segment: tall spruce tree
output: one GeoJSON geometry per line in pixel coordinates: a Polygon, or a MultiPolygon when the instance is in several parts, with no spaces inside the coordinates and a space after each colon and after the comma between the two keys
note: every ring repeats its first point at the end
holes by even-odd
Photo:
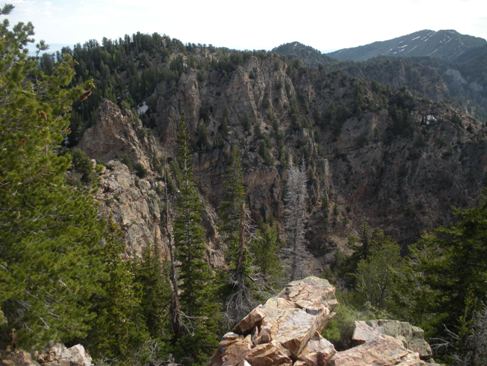
{"type": "Polygon", "coordinates": [[[278,233],[278,229],[276,225],[264,224],[257,230],[255,237],[252,241],[251,250],[252,251],[255,265],[260,269],[259,273],[263,278],[266,285],[275,285],[273,284],[278,283],[282,274],[282,269],[278,255],[278,251],[280,247],[280,243],[278,233]]]}
{"type": "Polygon", "coordinates": [[[201,222],[201,215],[202,207],[197,188],[193,180],[191,155],[186,124],[182,120],[179,126],[178,147],[178,183],[179,191],[176,209],[176,217],[174,227],[174,239],[177,259],[180,263],[179,269],[180,291],[180,304],[183,321],[183,332],[176,341],[176,353],[182,363],[190,365],[200,365],[205,364],[217,343],[217,329],[219,318],[218,305],[215,301],[215,297],[213,273],[206,260],[205,232],[201,222]]]}
{"type": "Polygon", "coordinates": [[[141,308],[140,315],[144,319],[155,353],[152,357],[165,358],[170,352],[171,331],[169,325],[168,306],[171,296],[171,290],[168,279],[167,267],[161,260],[161,254],[159,248],[153,244],[144,248],[142,258],[138,259],[136,263],[136,282],[140,286],[141,298],[141,308]]]}
{"type": "Polygon", "coordinates": [[[225,313],[228,323],[233,324],[247,314],[253,305],[251,290],[250,269],[251,262],[249,254],[249,245],[251,233],[250,220],[250,216],[246,204],[246,196],[245,187],[243,181],[243,173],[241,163],[240,152],[236,146],[232,146],[231,157],[226,173],[224,198],[220,208],[220,212],[222,219],[221,232],[223,241],[226,246],[226,255],[230,268],[225,294],[225,298],[226,308],[225,313]]]}
{"type": "Polygon", "coordinates": [[[422,325],[431,334],[444,339],[448,338],[448,334],[457,334],[449,343],[449,353],[454,352],[460,355],[467,350],[465,346],[477,313],[482,309],[487,300],[487,196],[484,192],[478,205],[472,208],[454,211],[457,219],[455,223],[445,227],[440,227],[433,232],[425,235],[411,249],[411,265],[417,283],[416,290],[411,295],[418,319],[422,321],[422,325]]]}
{"type": "MultiPolygon", "coordinates": [[[[69,186],[66,182],[66,173],[70,165],[70,156],[60,152],[61,143],[66,136],[72,102],[81,95],[81,88],[69,88],[73,75],[73,61],[67,55],[47,73],[40,71],[37,59],[29,56],[27,48],[33,34],[33,25],[20,23],[11,28],[7,19],[0,23],[0,249],[0,303],[7,320],[2,332],[9,333],[13,327],[17,330],[18,344],[26,347],[43,345],[48,341],[62,340],[66,342],[85,337],[95,316],[90,301],[93,295],[101,291],[99,280],[103,272],[103,264],[98,254],[99,244],[102,238],[103,226],[98,217],[97,208],[92,199],[86,192],[69,186]]],[[[0,11],[0,17],[7,15],[14,7],[5,5],[0,11]]]]}
{"type": "MultiPolygon", "coordinates": [[[[140,286],[136,280],[134,270],[131,262],[123,257],[124,247],[120,231],[113,223],[107,230],[104,236],[105,243],[100,252],[100,256],[103,263],[103,276],[100,281],[102,292],[96,296],[92,298],[93,309],[96,314],[91,330],[85,342],[94,356],[108,360],[121,365],[130,365],[134,351],[140,349],[149,337],[143,311],[146,304],[146,299],[142,298],[140,286]]],[[[156,314],[149,324],[153,327],[158,324],[155,320],[156,314]]]]}

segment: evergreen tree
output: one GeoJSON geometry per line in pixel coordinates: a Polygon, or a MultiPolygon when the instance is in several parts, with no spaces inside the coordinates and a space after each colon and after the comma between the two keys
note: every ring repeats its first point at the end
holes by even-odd
{"type": "MultiPolygon", "coordinates": [[[[372,235],[368,224],[365,222],[360,226],[359,237],[351,236],[348,239],[348,247],[353,250],[353,253],[342,261],[338,266],[338,272],[346,287],[351,288],[355,287],[357,278],[356,275],[360,261],[366,261],[372,250],[379,249],[386,239],[383,233],[379,231],[375,231],[372,235]],[[375,238],[373,241],[370,237],[375,234],[375,238]]],[[[391,240],[388,237],[387,240],[391,240]]]]}
{"type": "Polygon", "coordinates": [[[205,233],[201,221],[201,214],[202,208],[198,192],[193,179],[188,135],[185,123],[181,122],[179,127],[178,150],[178,156],[179,174],[178,179],[179,193],[176,208],[176,218],[174,226],[174,234],[176,257],[180,263],[179,269],[180,291],[180,303],[183,319],[183,334],[176,340],[177,354],[183,363],[194,365],[204,364],[217,345],[218,305],[215,301],[215,292],[213,286],[213,274],[206,260],[205,233]]]}
{"type": "MultiPolygon", "coordinates": [[[[129,360],[133,355],[134,350],[139,349],[148,338],[148,332],[144,321],[140,287],[136,282],[131,263],[123,257],[124,246],[118,229],[113,224],[109,231],[109,235],[105,235],[105,244],[100,253],[103,263],[104,276],[100,281],[103,292],[92,299],[97,316],[93,323],[92,329],[86,339],[86,343],[95,356],[102,357],[118,364],[131,364],[129,360]]],[[[149,323],[154,327],[158,323],[149,323]]]]}
{"type": "Polygon", "coordinates": [[[454,211],[458,221],[448,226],[436,229],[433,233],[427,234],[411,249],[411,266],[418,284],[418,289],[414,294],[416,313],[419,317],[422,313],[423,325],[430,334],[445,338],[445,329],[457,336],[450,340],[450,350],[462,355],[468,336],[471,331],[475,317],[487,300],[487,197],[484,193],[477,207],[454,211]],[[422,292],[428,292],[428,297],[422,296],[422,292]]]}
{"type": "MultiPolygon", "coordinates": [[[[66,182],[66,173],[70,165],[69,154],[60,154],[60,146],[67,133],[71,104],[81,93],[81,88],[69,88],[73,75],[73,61],[68,55],[53,66],[49,73],[41,72],[36,58],[29,58],[27,48],[33,34],[32,23],[20,23],[11,29],[6,18],[0,25],[0,208],[0,303],[8,324],[2,329],[5,337],[13,327],[17,330],[18,344],[25,347],[43,345],[48,341],[70,341],[85,337],[95,316],[89,299],[101,291],[99,280],[103,273],[103,264],[98,254],[99,247],[104,229],[93,200],[86,192],[69,186],[66,182]]],[[[6,15],[12,10],[13,6],[4,6],[0,11],[0,16],[6,15]]]]}
{"type": "Polygon", "coordinates": [[[226,292],[226,310],[225,312],[228,322],[232,325],[248,313],[253,304],[251,293],[250,272],[250,260],[248,244],[251,235],[250,220],[249,213],[246,207],[245,202],[246,197],[240,155],[238,148],[233,145],[231,153],[231,159],[227,170],[225,184],[225,195],[221,206],[222,228],[221,232],[223,240],[227,247],[227,261],[230,267],[230,272],[229,285],[226,292]]]}
{"type": "Polygon", "coordinates": [[[262,276],[266,284],[273,285],[279,280],[282,273],[278,252],[280,245],[277,227],[267,224],[263,224],[257,231],[256,235],[252,243],[251,248],[255,264],[260,270],[259,272],[262,276]]]}
{"type": "Polygon", "coordinates": [[[169,314],[168,310],[171,296],[171,290],[168,279],[168,270],[166,264],[161,262],[161,254],[158,248],[154,245],[150,245],[143,249],[142,258],[136,260],[135,266],[136,282],[140,289],[140,316],[145,322],[145,326],[148,332],[149,337],[142,347],[134,350],[139,353],[138,360],[156,364],[161,360],[167,360],[172,351],[172,335],[169,323],[169,314]]]}
{"type": "Polygon", "coordinates": [[[137,281],[140,285],[142,294],[141,303],[142,313],[145,319],[148,331],[152,339],[157,339],[163,341],[168,341],[168,321],[167,310],[170,299],[170,287],[167,278],[167,272],[161,262],[161,255],[157,246],[150,245],[144,249],[142,257],[137,265],[137,281]]]}
{"type": "Polygon", "coordinates": [[[368,303],[376,309],[395,313],[397,302],[397,291],[400,287],[401,276],[405,273],[405,261],[400,254],[400,246],[380,230],[375,230],[369,239],[368,235],[361,248],[365,251],[365,245],[367,253],[357,264],[357,269],[354,275],[356,281],[355,286],[357,301],[360,304],[368,303]],[[369,248],[369,241],[372,242],[372,248],[369,248]]]}

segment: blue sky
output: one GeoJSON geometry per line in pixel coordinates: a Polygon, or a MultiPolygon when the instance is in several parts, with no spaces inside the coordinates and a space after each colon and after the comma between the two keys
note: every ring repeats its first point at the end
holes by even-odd
{"type": "Polygon", "coordinates": [[[298,41],[324,51],[355,46],[399,36],[423,29],[454,29],[462,33],[487,38],[487,0],[292,0],[248,0],[244,1],[230,0],[171,0],[5,0],[0,3],[13,3],[16,7],[10,18],[14,21],[32,21],[36,28],[36,39],[43,39],[50,44],[73,44],[91,39],[116,38],[137,32],[166,34],[183,42],[202,43],[239,49],[270,49],[285,42],[298,41]]]}

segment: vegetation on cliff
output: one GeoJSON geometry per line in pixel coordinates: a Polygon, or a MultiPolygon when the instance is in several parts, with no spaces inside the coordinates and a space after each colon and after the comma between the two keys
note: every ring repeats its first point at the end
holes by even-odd
{"type": "MultiPolygon", "coordinates": [[[[57,55],[29,56],[25,48],[34,32],[31,23],[10,27],[7,20],[0,25],[0,298],[3,323],[0,329],[1,345],[41,348],[50,341],[83,342],[96,358],[110,364],[144,364],[173,358],[187,365],[206,363],[223,329],[223,314],[232,324],[253,305],[255,287],[269,290],[284,277],[298,278],[310,246],[319,255],[328,255],[330,231],[353,232],[353,208],[365,216],[369,205],[397,214],[393,220],[382,216],[383,221],[402,225],[391,230],[393,234],[405,228],[424,229],[426,225],[414,225],[416,216],[449,217],[448,212],[435,212],[456,201],[441,202],[428,211],[414,195],[422,181],[424,192],[438,188],[446,198],[462,192],[459,203],[469,202],[482,183],[482,153],[485,146],[483,126],[453,110],[413,96],[408,90],[392,91],[377,83],[355,79],[335,70],[311,69],[264,52],[240,52],[186,44],[157,35],[136,35],[115,41],[91,42],[57,55]],[[167,232],[174,236],[174,255],[169,255],[169,270],[161,260],[161,248],[149,245],[136,261],[126,257],[120,228],[108,218],[101,215],[93,195],[97,182],[97,169],[82,151],[68,149],[96,119],[96,109],[106,97],[126,110],[138,109],[146,131],[168,143],[167,155],[177,150],[164,178],[166,205],[175,202],[175,226],[167,219],[167,232]],[[214,269],[209,264],[207,227],[203,224],[203,199],[221,208],[221,248],[226,254],[226,263],[214,269]],[[204,186],[205,169],[226,178],[224,198],[204,186]],[[192,173],[198,157],[209,166],[192,173]],[[456,177],[440,175],[443,170],[455,167],[456,177]],[[332,185],[329,158],[338,178],[332,185]],[[267,179],[266,193],[254,188],[267,179]],[[291,160],[304,162],[298,169],[291,160]],[[365,174],[371,164],[375,174],[365,174]],[[184,111],[187,122],[179,122],[184,111]],[[171,142],[177,129],[180,137],[171,142]],[[254,236],[252,222],[258,227],[254,236]]],[[[423,326],[430,337],[440,339],[438,354],[446,360],[477,358],[482,346],[478,336],[485,333],[487,206],[484,198],[475,207],[455,211],[455,220],[423,236],[415,245],[400,245],[382,231],[363,226],[359,237],[349,242],[354,254],[343,259],[337,250],[329,273],[341,285],[345,307],[343,324],[353,317],[354,310],[396,317],[423,326]]],[[[148,168],[135,161],[131,166],[140,183],[162,165],[154,156],[148,168]]],[[[346,323],[331,329],[346,332],[346,323]]],[[[7,15],[12,7],[4,6],[0,15],[7,15]]],[[[344,334],[334,335],[341,342],[344,334]]]]}

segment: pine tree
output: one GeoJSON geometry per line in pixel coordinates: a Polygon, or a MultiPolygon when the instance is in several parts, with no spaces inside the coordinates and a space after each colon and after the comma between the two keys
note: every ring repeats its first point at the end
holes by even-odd
{"type": "Polygon", "coordinates": [[[295,280],[299,274],[297,269],[300,253],[304,248],[305,225],[306,213],[307,190],[306,185],[307,180],[304,162],[301,167],[291,166],[288,171],[288,177],[286,185],[285,202],[285,226],[288,244],[287,250],[289,254],[291,262],[290,269],[290,279],[295,280]]]}
{"type": "MultiPolygon", "coordinates": [[[[62,340],[66,342],[86,336],[94,316],[90,300],[93,295],[100,292],[99,279],[103,272],[103,265],[97,253],[103,232],[103,225],[98,217],[97,208],[92,199],[86,192],[69,186],[66,182],[66,173],[70,165],[69,154],[62,154],[59,147],[66,136],[72,102],[81,95],[81,88],[69,88],[73,75],[73,60],[67,55],[53,67],[49,74],[41,72],[36,59],[28,56],[27,46],[33,34],[33,24],[17,24],[11,31],[8,21],[4,20],[0,25],[0,217],[0,303],[7,320],[4,331],[9,333],[12,328],[17,328],[18,344],[25,347],[43,345],[49,340],[62,340]]],[[[0,12],[0,16],[6,15],[12,10],[12,6],[4,6],[0,12]]]]}
{"type": "Polygon", "coordinates": [[[362,304],[367,302],[375,308],[379,310],[394,312],[397,301],[397,291],[399,288],[401,277],[405,272],[405,260],[401,257],[400,250],[400,246],[380,230],[375,230],[372,235],[366,234],[367,239],[363,240],[362,248],[367,247],[365,256],[358,261],[356,271],[354,271],[356,296],[358,299],[357,303],[362,304]]]}
{"type": "Polygon", "coordinates": [[[227,261],[230,267],[229,282],[226,292],[226,309],[225,313],[228,321],[231,325],[246,315],[253,305],[251,290],[250,275],[251,270],[250,268],[249,243],[251,234],[250,221],[250,216],[245,203],[246,196],[243,180],[243,173],[241,163],[240,153],[237,147],[233,145],[231,153],[231,158],[226,174],[224,199],[221,206],[222,228],[221,232],[223,240],[227,247],[227,261]]]}
{"type": "Polygon", "coordinates": [[[353,250],[353,254],[343,260],[338,269],[339,274],[341,278],[345,283],[348,288],[353,288],[356,284],[356,275],[359,263],[366,260],[370,254],[371,251],[380,247],[383,243],[384,235],[378,231],[374,231],[375,239],[371,239],[371,231],[367,223],[365,221],[360,227],[359,236],[358,238],[354,236],[349,237],[348,242],[348,247],[353,250]]]}
{"type": "MultiPolygon", "coordinates": [[[[119,364],[130,364],[130,360],[135,350],[139,349],[148,338],[147,328],[143,315],[142,299],[140,285],[136,282],[133,267],[128,259],[123,257],[124,247],[119,230],[113,223],[104,238],[105,244],[99,253],[103,263],[104,275],[100,282],[103,292],[92,299],[94,304],[93,309],[96,315],[92,328],[85,342],[89,347],[90,351],[96,356],[111,360],[119,364]]],[[[158,323],[151,323],[152,327],[158,323]]]]}
{"type": "Polygon", "coordinates": [[[174,226],[174,234],[176,257],[180,263],[179,269],[180,291],[180,303],[183,320],[183,334],[176,340],[177,354],[183,363],[194,365],[204,364],[212,352],[217,343],[218,305],[215,301],[215,293],[212,285],[213,281],[213,274],[206,260],[205,245],[205,233],[201,221],[201,214],[202,208],[198,192],[193,180],[188,136],[185,123],[181,122],[179,127],[178,150],[178,165],[179,169],[178,180],[179,191],[176,209],[176,218],[174,226]]]}
{"type": "Polygon", "coordinates": [[[172,336],[169,320],[168,306],[171,298],[171,288],[169,284],[167,263],[161,263],[161,254],[158,247],[154,245],[150,245],[143,249],[142,258],[137,259],[135,265],[136,283],[140,288],[140,316],[145,322],[145,326],[148,332],[149,338],[145,343],[143,348],[137,351],[143,354],[138,359],[155,362],[156,360],[167,359],[172,350],[171,344],[172,336]],[[147,353],[147,348],[150,348],[150,354],[145,355],[142,353],[147,353]]]}
{"type": "Polygon", "coordinates": [[[476,314],[487,301],[487,245],[487,197],[485,193],[476,207],[454,211],[457,221],[449,226],[437,228],[434,232],[424,235],[411,249],[411,265],[417,284],[413,299],[416,313],[423,321],[423,325],[429,333],[445,338],[445,330],[457,336],[450,343],[450,350],[462,354],[476,314]],[[428,296],[424,296],[423,292],[427,292],[428,296]]]}
{"type": "Polygon", "coordinates": [[[259,273],[261,274],[266,284],[271,285],[279,281],[282,272],[278,252],[280,245],[277,227],[267,224],[263,224],[257,231],[251,247],[255,265],[260,269],[259,273]]]}

